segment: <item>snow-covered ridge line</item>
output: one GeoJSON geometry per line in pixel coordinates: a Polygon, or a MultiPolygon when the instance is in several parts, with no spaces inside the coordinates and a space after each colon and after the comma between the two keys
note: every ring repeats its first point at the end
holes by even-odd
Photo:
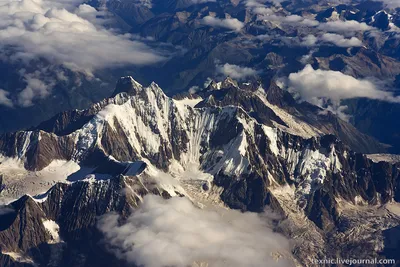
{"type": "Polygon", "coordinates": [[[366,156],[373,161],[377,163],[378,162],[383,161],[391,163],[396,163],[400,162],[400,155],[392,154],[367,154],[366,156]]]}
{"type": "MultiPolygon", "coordinates": [[[[207,177],[216,177],[225,176],[238,181],[244,180],[248,177],[258,177],[267,186],[284,184],[290,181],[299,184],[296,190],[300,197],[308,195],[321,186],[329,175],[341,172],[346,155],[353,155],[335,138],[322,136],[307,138],[289,133],[276,127],[267,126],[258,122],[242,108],[236,106],[208,107],[196,108],[166,96],[159,86],[154,83],[147,87],[142,86],[130,77],[124,77],[120,82],[113,97],[91,106],[96,111],[83,126],[68,134],[60,136],[42,131],[29,133],[21,132],[12,142],[20,144],[21,149],[15,150],[24,152],[12,155],[24,163],[26,167],[37,169],[44,168],[55,159],[75,162],[82,166],[91,166],[94,172],[112,159],[116,162],[144,162],[147,166],[142,176],[156,177],[171,177],[170,181],[184,179],[197,179],[193,173],[205,173],[207,177]]],[[[175,182],[165,183],[169,178],[161,182],[171,195],[181,191],[175,182]]],[[[136,175],[136,167],[132,166],[132,175],[136,175]]],[[[213,178],[206,178],[207,183],[212,182],[213,178]]],[[[308,133],[313,132],[311,128],[304,131],[308,133]]]]}

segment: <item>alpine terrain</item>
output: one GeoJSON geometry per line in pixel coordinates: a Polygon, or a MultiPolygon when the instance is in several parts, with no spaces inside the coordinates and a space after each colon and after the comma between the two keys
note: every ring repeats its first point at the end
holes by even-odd
{"type": "Polygon", "coordinates": [[[396,1],[252,0],[128,0],[88,1],[4,0],[0,5],[0,266],[80,266],[84,267],[113,266],[160,267],[213,266],[222,267],[297,266],[397,266],[400,262],[400,89],[400,6],[396,1]]]}
{"type": "MultiPolygon", "coordinates": [[[[122,77],[112,96],[84,110],[67,111],[31,130],[2,135],[0,139],[2,182],[5,186],[1,194],[12,201],[2,208],[1,222],[2,258],[3,265],[104,266],[137,263],[107,248],[99,221],[103,214],[118,213],[122,224],[138,208],[146,195],[157,195],[165,199],[184,197],[203,209],[214,207],[225,207],[246,212],[262,212],[268,206],[276,213],[270,226],[290,240],[289,250],[275,251],[283,260],[306,266],[315,258],[357,255],[368,258],[392,258],[397,249],[393,235],[398,234],[399,220],[400,177],[399,164],[376,162],[363,154],[354,151],[351,147],[360,148],[372,140],[336,117],[335,126],[328,120],[320,120],[323,127],[303,118],[302,107],[288,106],[293,99],[280,97],[274,86],[266,88],[259,84],[240,84],[230,79],[212,84],[198,95],[179,96],[175,99],[167,97],[155,82],[146,88],[130,77],[122,77]],[[350,137],[346,143],[334,135],[345,132],[350,137]],[[296,117],[288,112],[296,108],[296,117]]],[[[318,107],[307,107],[307,118],[318,117],[318,107]]]]}

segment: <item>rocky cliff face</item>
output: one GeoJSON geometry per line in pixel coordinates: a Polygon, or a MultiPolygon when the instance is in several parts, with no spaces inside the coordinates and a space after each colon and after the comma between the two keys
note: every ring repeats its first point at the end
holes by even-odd
{"type": "Polygon", "coordinates": [[[213,82],[204,90],[197,93],[205,99],[196,107],[211,106],[217,106],[238,105],[244,109],[249,115],[253,117],[260,123],[270,126],[274,125],[279,128],[292,133],[308,138],[314,136],[319,136],[325,134],[331,134],[336,136],[353,150],[362,153],[375,153],[381,151],[385,151],[387,147],[368,135],[364,134],[359,131],[349,123],[340,119],[331,113],[326,113],[320,108],[306,102],[298,103],[289,92],[283,90],[276,85],[275,82],[271,82],[268,86],[264,87],[257,82],[241,84],[239,85],[228,78],[224,82],[220,83],[213,82]]]}
{"type": "MultiPolygon", "coordinates": [[[[291,105],[292,99],[271,87],[265,90],[260,85],[243,88],[228,80],[202,93],[203,99],[182,97],[178,100],[167,97],[155,82],[145,88],[130,77],[120,79],[113,97],[94,105],[88,110],[63,113],[31,131],[3,135],[0,139],[0,150],[4,159],[13,158],[23,163],[27,170],[42,170],[55,160],[74,161],[82,169],[91,168],[91,175],[75,172],[75,180],[86,180],[68,184],[58,184],[39,199],[25,196],[10,204],[0,232],[3,260],[8,262],[9,258],[28,259],[43,265],[53,262],[66,262],[73,265],[89,266],[97,263],[105,257],[98,257],[100,235],[95,229],[96,217],[114,210],[123,216],[136,207],[142,196],[149,193],[161,195],[166,198],[176,196],[186,196],[191,199],[219,199],[230,208],[258,212],[269,206],[287,218],[280,226],[282,232],[299,241],[294,253],[304,265],[314,255],[341,255],[356,250],[358,246],[350,247],[345,251],[331,244],[344,239],[369,248],[370,255],[385,257],[379,245],[383,238],[382,232],[372,233],[375,218],[367,214],[363,217],[369,227],[360,229],[371,236],[371,240],[356,239],[351,231],[362,226],[362,222],[354,215],[359,208],[377,210],[400,200],[400,166],[382,162],[375,163],[362,154],[355,152],[332,133],[350,135],[353,141],[360,139],[359,147],[372,140],[347,126],[343,121],[331,119],[322,120],[323,132],[300,112],[306,110],[304,106],[291,105]],[[100,173],[115,178],[96,181],[93,177],[100,173]],[[51,249],[64,251],[56,260],[51,249]],[[65,261],[67,256],[83,262],[65,261]],[[60,229],[55,237],[53,229],[60,229]],[[308,232],[297,236],[298,231],[308,232]]],[[[400,224],[399,215],[385,207],[381,231],[400,224]]],[[[111,257],[100,264],[112,264],[115,258],[111,257]]],[[[306,115],[314,114],[309,106],[306,115]]],[[[314,122],[321,121],[315,113],[314,122]]],[[[347,141],[355,147],[357,143],[347,141]]]]}
{"type": "Polygon", "coordinates": [[[2,258],[5,266],[34,266],[124,266],[124,263],[119,261],[102,247],[100,242],[102,237],[96,226],[97,218],[109,212],[117,212],[123,218],[127,216],[145,194],[149,193],[170,197],[166,192],[150,184],[142,183],[137,178],[119,176],[106,181],[98,181],[90,180],[82,181],[71,184],[57,184],[44,194],[33,197],[26,195],[6,206],[7,212],[1,215],[1,229],[0,233],[2,258]]]}

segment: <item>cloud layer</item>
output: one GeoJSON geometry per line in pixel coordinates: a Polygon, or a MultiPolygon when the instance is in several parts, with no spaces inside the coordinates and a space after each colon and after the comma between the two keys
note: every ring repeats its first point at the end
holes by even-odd
{"type": "MultiPolygon", "coordinates": [[[[355,21],[330,21],[325,23],[321,23],[310,17],[309,18],[300,16],[299,15],[289,14],[284,15],[277,9],[273,7],[268,7],[264,4],[271,1],[257,0],[246,0],[245,3],[247,8],[253,13],[258,15],[258,19],[270,21],[281,24],[286,24],[295,27],[307,27],[315,29],[319,31],[300,38],[301,40],[298,44],[305,46],[315,46],[317,43],[322,42],[330,43],[340,47],[358,47],[363,45],[361,40],[353,36],[357,32],[362,32],[376,29],[364,23],[362,23],[355,21]]],[[[283,41],[295,41],[300,39],[298,38],[293,38],[279,37],[283,41]]],[[[263,35],[258,37],[260,39],[268,35],[263,35]]]]}
{"type": "Polygon", "coordinates": [[[357,98],[366,98],[382,100],[392,102],[400,102],[400,97],[395,97],[389,92],[379,90],[375,84],[368,80],[361,80],[337,71],[314,70],[311,65],[306,65],[304,69],[296,73],[291,73],[288,79],[288,83],[290,90],[298,94],[302,99],[312,103],[317,104],[319,98],[327,98],[333,101],[339,101],[344,99],[357,98]]]}
{"type": "Polygon", "coordinates": [[[106,240],[118,257],[140,266],[152,267],[173,266],[191,266],[195,263],[207,263],[211,266],[228,267],[257,266],[294,266],[291,262],[282,258],[278,260],[274,257],[280,253],[286,253],[290,251],[288,241],[280,235],[273,232],[269,226],[270,219],[251,213],[241,213],[237,211],[227,210],[221,208],[217,210],[202,210],[195,207],[187,198],[174,198],[165,200],[157,196],[149,195],[144,198],[142,206],[130,216],[125,224],[118,225],[118,215],[105,215],[99,222],[99,229],[105,234],[106,240]]]}
{"type": "MultiPolygon", "coordinates": [[[[100,69],[130,65],[138,65],[153,64],[165,59],[161,53],[152,49],[140,41],[134,39],[129,35],[122,35],[105,28],[107,13],[103,11],[98,11],[87,4],[79,5],[79,1],[73,0],[69,1],[61,0],[55,1],[33,0],[25,0],[19,1],[7,0],[0,3],[0,47],[3,51],[10,51],[2,55],[2,60],[13,62],[17,61],[27,66],[39,60],[43,60],[53,66],[61,66],[75,72],[80,72],[93,77],[93,72],[100,69]]],[[[52,88],[58,77],[53,77],[51,82],[40,80],[46,74],[29,73],[23,72],[20,77],[27,83],[16,98],[21,106],[30,106],[35,98],[44,98],[50,95],[52,88]]],[[[0,100],[2,105],[10,106],[8,93],[0,92],[0,100]]]]}
{"type": "Polygon", "coordinates": [[[17,52],[14,58],[28,61],[40,57],[47,59],[52,62],[63,65],[73,70],[83,70],[92,71],[96,69],[127,64],[133,64],[138,65],[159,62],[163,58],[144,44],[137,41],[130,40],[129,35],[117,35],[86,19],[91,16],[96,16],[98,11],[87,5],[81,5],[73,12],[51,6],[40,0],[24,0],[19,2],[10,2],[0,7],[0,16],[2,20],[0,24],[0,44],[4,46],[12,46],[17,52]]]}

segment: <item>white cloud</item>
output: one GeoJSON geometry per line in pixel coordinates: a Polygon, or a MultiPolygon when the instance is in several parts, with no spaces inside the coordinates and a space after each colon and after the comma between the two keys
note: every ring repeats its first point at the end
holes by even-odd
{"type": "Polygon", "coordinates": [[[136,0],[137,3],[144,6],[148,8],[152,8],[153,5],[152,0],[136,0]]]}
{"type": "Polygon", "coordinates": [[[264,7],[266,2],[268,1],[264,0],[246,0],[245,3],[246,6],[249,7],[264,7]]]}
{"type": "Polygon", "coordinates": [[[189,0],[187,4],[193,5],[197,4],[201,4],[211,2],[216,2],[216,0],[189,0]]]}
{"type": "Polygon", "coordinates": [[[100,220],[98,225],[111,249],[118,257],[136,265],[150,267],[176,266],[178,267],[191,266],[195,263],[207,263],[211,266],[228,267],[257,266],[293,266],[292,262],[284,258],[277,259],[274,257],[275,253],[290,255],[290,248],[288,240],[271,230],[270,224],[271,220],[264,214],[247,213],[219,208],[203,210],[195,207],[187,198],[180,198],[176,197],[166,200],[154,195],[146,195],[141,205],[127,220],[123,225],[118,225],[118,215],[110,214],[103,216],[100,220]]]}
{"type": "MultiPolygon", "coordinates": [[[[110,30],[105,29],[103,25],[107,22],[106,13],[84,4],[76,7],[81,1],[71,0],[46,1],[40,0],[25,0],[19,1],[7,0],[0,3],[0,47],[4,50],[8,51],[12,54],[5,60],[14,61],[18,60],[27,65],[42,59],[53,66],[62,66],[76,72],[80,72],[93,77],[93,71],[107,68],[128,65],[143,65],[156,63],[165,59],[161,52],[155,51],[141,41],[133,40],[132,36],[118,34],[110,30]]],[[[21,76],[29,84],[22,91],[18,97],[18,103],[24,106],[29,106],[35,98],[43,98],[49,95],[52,86],[35,78],[21,76]]]]}
{"type": "MultiPolygon", "coordinates": [[[[323,33],[322,35],[316,36],[312,34],[307,35],[302,37],[280,37],[280,40],[289,44],[295,43],[300,45],[305,46],[311,47],[320,45],[321,42],[330,43],[340,47],[358,47],[363,45],[362,41],[355,37],[347,38],[339,34],[329,33],[323,33]]],[[[264,38],[264,36],[257,36],[258,39],[266,39],[267,36],[264,38]]]]}
{"type": "Polygon", "coordinates": [[[363,22],[362,23],[355,21],[351,20],[347,21],[336,20],[338,21],[331,21],[318,25],[318,29],[325,31],[334,32],[347,33],[352,32],[365,31],[373,29],[375,29],[363,22]]]}
{"type": "Polygon", "coordinates": [[[277,19],[282,20],[280,21],[285,22],[291,24],[303,24],[303,25],[311,27],[319,25],[319,22],[315,20],[308,19],[298,15],[290,15],[288,16],[284,16],[278,17],[277,15],[277,19]]]}
{"type": "Polygon", "coordinates": [[[278,17],[285,21],[291,23],[297,23],[302,21],[304,19],[301,16],[297,15],[291,15],[287,16],[284,16],[278,17]]]}
{"type": "Polygon", "coordinates": [[[314,70],[311,65],[306,65],[304,69],[296,73],[291,73],[288,78],[289,90],[299,95],[304,100],[319,105],[321,98],[325,98],[337,102],[344,99],[357,98],[366,98],[375,99],[392,102],[400,102],[400,97],[395,97],[390,92],[379,90],[375,84],[368,80],[361,80],[337,71],[314,70]]]}
{"type": "MultiPolygon", "coordinates": [[[[319,25],[319,22],[313,19],[309,19],[298,15],[289,15],[285,16],[281,15],[277,15],[276,9],[274,8],[266,7],[262,1],[248,0],[245,5],[255,14],[259,15],[259,20],[266,20],[284,23],[294,25],[294,24],[312,27],[319,25]]],[[[279,5],[279,2],[274,3],[279,5]]]]}
{"type": "Polygon", "coordinates": [[[302,38],[302,40],[301,44],[305,46],[313,46],[317,43],[318,39],[316,36],[309,34],[311,35],[308,35],[302,38]]]}
{"type": "Polygon", "coordinates": [[[320,38],[320,40],[331,43],[335,44],[336,46],[343,47],[358,47],[363,45],[361,41],[357,38],[356,37],[346,38],[343,36],[338,34],[328,33],[324,33],[320,38]]]}
{"type": "Polygon", "coordinates": [[[231,18],[223,19],[217,18],[210,16],[205,16],[201,21],[202,24],[207,25],[213,27],[224,28],[229,29],[235,31],[239,31],[244,27],[244,23],[235,18],[231,18]]]}
{"type": "MultiPolygon", "coordinates": [[[[194,5],[206,3],[212,2],[216,2],[216,0],[187,0],[183,1],[180,1],[178,5],[178,8],[185,8],[194,5]]],[[[135,0],[141,2],[146,6],[150,8],[152,8],[153,7],[152,0],[135,0]]]]}
{"type": "Polygon", "coordinates": [[[9,97],[10,93],[2,89],[0,89],[0,105],[2,105],[8,107],[13,107],[13,104],[10,98],[9,97]]]}
{"type": "Polygon", "coordinates": [[[18,95],[18,104],[24,107],[33,106],[33,99],[43,99],[50,95],[52,89],[55,84],[55,80],[44,81],[40,76],[40,72],[36,72],[32,73],[23,75],[26,86],[18,95]]]}
{"type": "Polygon", "coordinates": [[[242,80],[248,77],[254,76],[260,73],[258,72],[260,71],[247,67],[245,67],[227,63],[223,65],[217,65],[217,72],[223,74],[224,76],[228,76],[234,79],[238,80],[242,80]]]}
{"type": "Polygon", "coordinates": [[[189,88],[188,91],[190,94],[194,94],[200,90],[200,87],[198,86],[193,86],[189,88]]]}
{"type": "Polygon", "coordinates": [[[256,35],[255,38],[263,41],[269,40],[273,38],[275,36],[273,36],[269,34],[262,34],[260,35],[256,35]]]}
{"type": "Polygon", "coordinates": [[[203,88],[207,88],[212,82],[213,81],[212,78],[208,77],[207,77],[203,84],[203,88]]]}
{"type": "Polygon", "coordinates": [[[387,7],[392,8],[396,8],[400,7],[400,1],[398,0],[376,0],[374,1],[383,2],[387,7]]]}
{"type": "Polygon", "coordinates": [[[358,47],[363,46],[362,41],[355,37],[347,38],[343,35],[332,33],[323,33],[319,35],[309,34],[308,35],[299,37],[299,36],[292,37],[276,35],[265,34],[254,37],[260,40],[265,41],[273,39],[278,39],[288,45],[298,45],[311,47],[318,46],[322,43],[330,43],[336,46],[341,47],[358,47]]]}
{"type": "MultiPolygon", "coordinates": [[[[89,71],[109,67],[130,64],[140,65],[158,62],[163,58],[141,42],[129,40],[130,35],[117,35],[77,15],[66,10],[47,6],[38,0],[25,0],[20,2],[11,2],[0,7],[0,16],[3,20],[0,24],[0,44],[11,46],[17,51],[16,57],[28,61],[38,57],[42,57],[54,63],[64,65],[74,70],[83,69],[89,71]]],[[[84,4],[75,11],[80,14],[85,13],[98,12],[84,4]]]]}
{"type": "Polygon", "coordinates": [[[301,20],[301,24],[302,24],[306,26],[312,27],[320,25],[318,24],[320,23],[316,20],[312,19],[304,18],[302,22],[301,20]]]}
{"type": "Polygon", "coordinates": [[[245,2],[246,6],[251,7],[264,6],[266,2],[270,3],[273,3],[275,6],[280,7],[281,3],[285,1],[286,0],[246,0],[245,2]]]}
{"type": "Polygon", "coordinates": [[[255,14],[266,16],[271,16],[276,12],[270,8],[269,8],[262,6],[256,6],[252,9],[255,14]]]}
{"type": "Polygon", "coordinates": [[[268,8],[257,8],[253,10],[258,14],[261,15],[261,19],[266,20],[278,22],[287,24],[300,26],[301,25],[309,27],[319,26],[319,22],[315,20],[310,19],[297,15],[280,16],[278,15],[273,14],[269,13],[274,11],[268,8]]]}

